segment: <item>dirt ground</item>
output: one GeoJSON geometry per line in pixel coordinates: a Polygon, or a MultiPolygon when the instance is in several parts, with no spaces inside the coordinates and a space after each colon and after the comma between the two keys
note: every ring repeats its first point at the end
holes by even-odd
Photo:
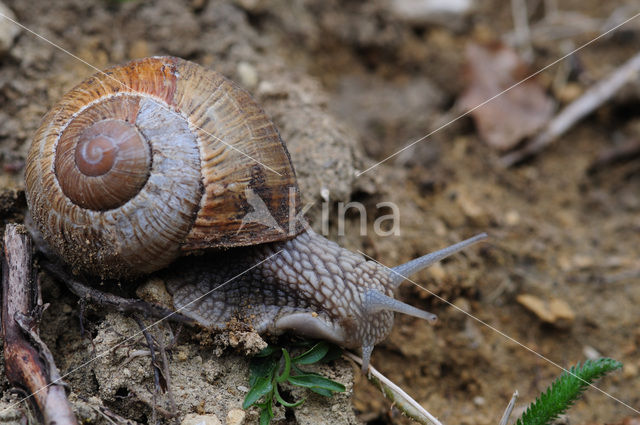
{"type": "MultiPolygon", "coordinates": [[[[590,388],[568,413],[572,424],[617,424],[640,411],[640,161],[638,154],[592,167],[605,151],[640,139],[640,81],[637,77],[612,99],[531,160],[510,169],[500,165],[500,152],[485,143],[471,117],[464,117],[358,177],[359,173],[461,114],[459,100],[468,83],[464,48],[470,43],[513,40],[512,2],[492,0],[478,2],[470,12],[438,20],[400,13],[392,0],[354,1],[325,0],[223,1],[57,0],[53,2],[4,0],[19,22],[60,48],[22,29],[0,60],[0,225],[24,220],[23,167],[30,141],[45,112],[68,90],[95,71],[60,47],[98,68],[149,55],[174,55],[208,66],[239,82],[253,94],[276,123],[291,153],[305,202],[318,202],[308,215],[314,228],[321,229],[323,195],[329,192],[330,238],[351,249],[361,249],[387,266],[395,265],[484,231],[491,239],[413,277],[425,290],[405,282],[398,297],[438,315],[436,326],[408,317],[397,317],[393,334],[373,351],[372,364],[404,389],[445,424],[497,424],[514,390],[520,394],[515,417],[566,367],[600,355],[623,361],[624,368],[596,383],[609,396],[590,388]],[[353,200],[366,205],[368,235],[360,237],[358,216],[349,215],[345,235],[337,234],[338,203],[353,200]],[[374,219],[389,212],[376,204],[393,201],[400,209],[400,236],[378,236],[373,230],[374,219]],[[545,303],[562,300],[569,316],[545,320],[522,303],[525,293],[545,303]]],[[[86,361],[136,332],[132,319],[88,305],[82,310],[76,297],[49,278],[43,278],[43,301],[50,303],[41,331],[63,374],[81,367],[67,377],[74,406],[84,422],[106,423],[100,407],[139,423],[168,422],[166,394],[153,413],[153,373],[147,357],[132,355],[143,347],[138,339],[83,367],[86,361]],[[84,334],[77,317],[84,312],[84,334]]],[[[213,415],[226,423],[257,422],[255,410],[244,416],[238,409],[246,390],[247,361],[243,354],[253,343],[184,328],[176,338],[176,324],[159,327],[155,336],[171,344],[169,363],[181,421],[186,414],[213,415]]],[[[548,20],[553,1],[527,1],[532,38],[530,71],[539,69],[639,11],[632,1],[559,1],[557,20],[548,20]]],[[[540,74],[536,81],[559,109],[639,51],[640,17],[540,74]]],[[[277,410],[278,423],[410,423],[350,364],[340,360],[323,372],[346,384],[349,391],[335,402],[313,398],[298,411],[277,410]]],[[[23,422],[24,404],[0,413],[1,422],[23,422]]],[[[1,372],[2,408],[18,399],[1,372]]]]}

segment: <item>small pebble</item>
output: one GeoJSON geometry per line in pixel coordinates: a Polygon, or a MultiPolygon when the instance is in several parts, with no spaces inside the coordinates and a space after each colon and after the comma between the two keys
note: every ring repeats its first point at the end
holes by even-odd
{"type": "Polygon", "coordinates": [[[598,352],[594,347],[588,346],[584,346],[583,349],[583,353],[587,359],[591,360],[595,360],[603,356],[598,352]]]}
{"type": "Polygon", "coordinates": [[[164,282],[162,279],[154,278],[150,278],[136,289],[136,295],[145,301],[161,305],[170,309],[173,307],[173,301],[172,297],[167,290],[164,282]]]}
{"type": "Polygon", "coordinates": [[[235,0],[235,3],[239,6],[248,11],[250,11],[256,13],[264,11],[266,7],[264,3],[266,3],[259,0],[235,0]]]}
{"type": "Polygon", "coordinates": [[[460,193],[457,199],[459,205],[462,209],[465,215],[470,218],[474,219],[478,219],[483,217],[484,213],[483,208],[481,207],[469,197],[464,193],[460,193]]]}
{"type": "Polygon", "coordinates": [[[441,264],[442,263],[436,263],[427,269],[427,272],[435,279],[433,280],[442,281],[446,278],[446,272],[444,268],[441,264]]]}
{"type": "Polygon", "coordinates": [[[260,97],[269,98],[288,98],[288,93],[286,90],[286,88],[271,81],[264,81],[264,80],[260,82],[256,91],[260,97]]]}
{"type": "Polygon", "coordinates": [[[211,414],[202,415],[192,414],[187,414],[181,423],[181,425],[221,425],[220,420],[215,415],[211,414]]]}
{"type": "Polygon", "coordinates": [[[567,272],[571,270],[572,268],[572,264],[571,260],[567,255],[563,254],[559,254],[556,261],[557,261],[559,267],[562,271],[567,272]]]}
{"type": "Polygon", "coordinates": [[[246,87],[251,89],[256,87],[258,83],[258,74],[256,68],[251,64],[247,62],[239,62],[237,66],[237,71],[239,79],[241,84],[246,87]]]}
{"type": "Polygon", "coordinates": [[[514,210],[509,210],[505,215],[505,223],[509,226],[513,226],[517,225],[520,221],[520,216],[518,212],[514,210]]]}
{"type": "Polygon", "coordinates": [[[244,410],[235,408],[237,409],[232,409],[228,412],[226,424],[229,425],[240,425],[244,423],[245,418],[246,414],[245,414],[244,410]]]}
{"type": "Polygon", "coordinates": [[[456,197],[455,199],[457,204],[460,208],[466,218],[471,220],[475,224],[481,227],[488,227],[491,221],[491,217],[486,209],[474,200],[474,196],[467,189],[459,188],[456,193],[456,197]]]}
{"type": "Polygon", "coordinates": [[[177,354],[177,359],[182,362],[187,360],[188,358],[188,354],[186,350],[179,350],[177,354]]]}
{"type": "Polygon", "coordinates": [[[471,311],[471,306],[469,302],[466,298],[462,297],[457,297],[453,303],[453,306],[458,307],[454,309],[459,312],[461,310],[468,313],[471,311]]]}
{"type": "Polygon", "coordinates": [[[549,421],[550,425],[570,425],[570,421],[568,416],[566,415],[559,415],[559,416],[550,422],[549,421]]]}
{"type": "Polygon", "coordinates": [[[556,94],[556,98],[561,102],[566,104],[571,102],[577,99],[583,92],[583,88],[579,84],[575,83],[568,83],[558,90],[556,94]]]}
{"type": "Polygon", "coordinates": [[[639,372],[638,367],[637,365],[633,363],[628,362],[624,364],[622,375],[625,379],[636,378],[639,372]]]}
{"type": "Polygon", "coordinates": [[[328,188],[324,187],[322,187],[320,191],[320,194],[324,201],[327,202],[329,201],[330,197],[330,192],[328,188]]]}
{"type": "Polygon", "coordinates": [[[414,24],[432,25],[433,24],[438,25],[455,30],[459,30],[464,27],[466,18],[471,11],[473,4],[473,0],[393,0],[391,3],[391,11],[399,18],[414,24]]]}
{"type": "Polygon", "coordinates": [[[581,254],[577,254],[573,256],[572,260],[572,264],[575,268],[583,270],[588,268],[593,267],[595,262],[593,257],[587,255],[581,254]]]}

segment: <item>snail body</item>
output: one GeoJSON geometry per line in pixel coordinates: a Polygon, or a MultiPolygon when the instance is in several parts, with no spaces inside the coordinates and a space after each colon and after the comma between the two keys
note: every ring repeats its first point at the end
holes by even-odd
{"type": "MultiPolygon", "coordinates": [[[[246,91],[219,74],[182,59],[170,57],[154,57],[134,61],[94,75],[66,94],[44,119],[32,143],[26,165],[26,193],[31,216],[51,250],[76,272],[108,278],[130,278],[159,270],[188,252],[217,249],[208,271],[199,266],[187,267],[183,276],[167,278],[167,287],[173,296],[175,307],[204,326],[221,327],[233,317],[241,318],[258,330],[278,333],[289,330],[330,340],[348,348],[362,347],[366,365],[373,346],[386,337],[392,328],[394,310],[433,320],[434,316],[393,299],[394,291],[406,276],[484,237],[479,236],[390,270],[343,248],[308,229],[303,220],[298,220],[299,192],[289,154],[272,122],[246,91]]],[[[203,262],[201,257],[186,258],[182,262],[203,262]]]]}

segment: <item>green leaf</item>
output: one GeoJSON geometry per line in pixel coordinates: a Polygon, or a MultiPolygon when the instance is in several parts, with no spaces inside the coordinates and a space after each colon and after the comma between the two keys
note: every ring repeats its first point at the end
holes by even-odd
{"type": "Polygon", "coordinates": [[[307,374],[307,372],[301,369],[294,363],[292,363],[292,370],[296,372],[294,373],[297,375],[303,375],[307,374]]]}
{"type": "Polygon", "coordinates": [[[341,384],[316,374],[307,373],[309,374],[302,375],[290,376],[288,380],[291,384],[299,386],[313,389],[314,388],[319,388],[337,392],[345,392],[345,387],[341,384]]]}
{"type": "Polygon", "coordinates": [[[273,419],[273,415],[269,408],[263,408],[261,411],[259,421],[260,425],[269,425],[270,423],[271,419],[273,419]]]}
{"type": "Polygon", "coordinates": [[[252,387],[247,394],[243,403],[243,409],[247,409],[255,403],[262,397],[272,392],[273,388],[272,380],[264,377],[258,377],[255,383],[252,387]]]}
{"type": "Polygon", "coordinates": [[[268,378],[270,381],[276,369],[277,364],[275,358],[262,358],[260,359],[252,359],[250,366],[250,373],[249,386],[254,387],[256,382],[258,378],[268,378]]]}
{"type": "Polygon", "coordinates": [[[532,403],[517,421],[515,425],[547,425],[568,409],[588,387],[590,383],[609,372],[622,367],[622,363],[609,358],[602,358],[595,360],[587,360],[581,368],[580,363],[570,368],[570,373],[565,372],[557,379],[553,382],[551,386],[532,403]]]}
{"type": "Polygon", "coordinates": [[[251,360],[250,369],[250,389],[245,398],[242,407],[246,409],[255,405],[260,408],[260,425],[268,425],[274,417],[273,409],[274,400],[288,408],[294,408],[300,405],[305,401],[306,397],[294,402],[288,402],[279,394],[278,383],[287,382],[310,390],[326,397],[332,396],[334,391],[339,392],[345,391],[344,386],[338,383],[314,373],[303,371],[296,364],[311,364],[336,358],[342,351],[335,345],[324,342],[315,342],[307,341],[296,345],[307,349],[304,353],[292,359],[288,350],[270,345],[251,360]]]}
{"type": "Polygon", "coordinates": [[[267,347],[262,350],[257,354],[254,357],[260,358],[265,357],[267,357],[271,355],[278,350],[278,347],[272,346],[273,345],[268,345],[267,347]]]}
{"type": "Polygon", "coordinates": [[[282,398],[278,390],[276,385],[274,388],[274,395],[276,400],[281,404],[286,407],[290,407],[291,408],[296,407],[302,404],[306,399],[307,398],[302,398],[302,399],[296,402],[292,402],[292,403],[288,402],[282,398]]]}
{"type": "Polygon", "coordinates": [[[310,392],[311,391],[325,397],[329,397],[333,396],[333,391],[328,390],[323,388],[310,388],[310,392]]]}
{"type": "Polygon", "coordinates": [[[298,356],[293,359],[294,363],[302,365],[307,365],[316,363],[324,358],[328,352],[330,347],[328,343],[323,341],[316,344],[310,349],[302,354],[298,356]]]}
{"type": "Polygon", "coordinates": [[[283,357],[284,361],[284,369],[282,374],[276,376],[276,382],[281,383],[285,381],[289,378],[291,367],[291,360],[290,356],[288,352],[285,348],[282,348],[283,357]]]}

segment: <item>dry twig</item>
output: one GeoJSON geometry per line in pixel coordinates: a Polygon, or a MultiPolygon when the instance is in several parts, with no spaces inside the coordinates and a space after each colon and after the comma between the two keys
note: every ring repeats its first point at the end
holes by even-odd
{"type": "Polygon", "coordinates": [[[640,139],[635,139],[618,146],[616,146],[600,153],[593,163],[588,167],[587,172],[592,174],[597,172],[611,164],[618,162],[626,161],[640,155],[640,139]]]}
{"type": "Polygon", "coordinates": [[[546,128],[525,146],[502,157],[502,163],[506,166],[511,166],[539,152],[558,138],[579,121],[611,98],[623,85],[640,72],[640,53],[638,53],[615,71],[597,83],[576,100],[567,106],[547,124],[546,128]]]}
{"type": "MultiPolygon", "coordinates": [[[[168,358],[165,345],[161,338],[159,338],[157,343],[159,351],[161,355],[164,374],[165,382],[166,380],[167,393],[171,409],[172,414],[174,414],[176,424],[179,424],[177,410],[177,406],[174,399],[171,387],[171,378],[168,358]]],[[[172,334],[169,324],[166,324],[167,327],[172,334]]],[[[171,343],[175,343],[174,339],[171,343]]]]}
{"type": "Polygon", "coordinates": [[[87,403],[87,406],[93,410],[108,422],[113,425],[139,425],[139,423],[135,421],[128,419],[122,417],[114,413],[107,408],[103,406],[97,406],[92,403],[87,399],[81,396],[78,397],[86,403],[87,403]]]}
{"type": "Polygon", "coordinates": [[[37,327],[43,307],[38,300],[39,291],[38,284],[34,279],[31,255],[31,239],[22,225],[8,224],[5,230],[4,243],[4,253],[2,267],[3,298],[2,309],[2,333],[4,344],[5,368],[7,377],[12,385],[27,391],[40,421],[47,424],[78,424],[66,397],[65,390],[51,353],[39,337],[37,327]]]}
{"type": "Polygon", "coordinates": [[[58,264],[48,261],[42,261],[41,264],[45,269],[64,283],[75,295],[84,300],[97,304],[110,307],[122,313],[138,313],[142,314],[146,317],[153,317],[159,319],[169,319],[179,322],[193,324],[193,320],[175,311],[138,299],[125,298],[90,287],[75,279],[58,264]]]}
{"type": "Polygon", "coordinates": [[[140,318],[134,315],[133,317],[145,338],[149,349],[151,360],[151,366],[154,373],[154,390],[152,394],[152,423],[157,425],[157,415],[156,410],[158,393],[163,390],[161,383],[161,374],[156,361],[155,349],[155,345],[151,336],[146,327],[140,318]]]}
{"type": "Polygon", "coordinates": [[[500,422],[499,425],[507,425],[510,416],[512,412],[519,395],[518,391],[516,390],[513,394],[511,399],[506,408],[504,412],[500,422]]]}
{"type": "MultiPolygon", "coordinates": [[[[404,414],[424,425],[443,425],[440,421],[423,407],[403,390],[372,366],[369,364],[366,375],[368,379],[382,391],[384,395],[392,401],[396,407],[400,409],[404,414]]],[[[345,350],[342,355],[354,361],[362,367],[362,359],[359,357],[345,350]]]]}
{"type": "Polygon", "coordinates": [[[511,0],[511,6],[512,16],[514,23],[515,43],[521,50],[521,54],[525,61],[530,62],[532,61],[534,56],[529,25],[529,20],[526,1],[522,0],[511,0]]]}

